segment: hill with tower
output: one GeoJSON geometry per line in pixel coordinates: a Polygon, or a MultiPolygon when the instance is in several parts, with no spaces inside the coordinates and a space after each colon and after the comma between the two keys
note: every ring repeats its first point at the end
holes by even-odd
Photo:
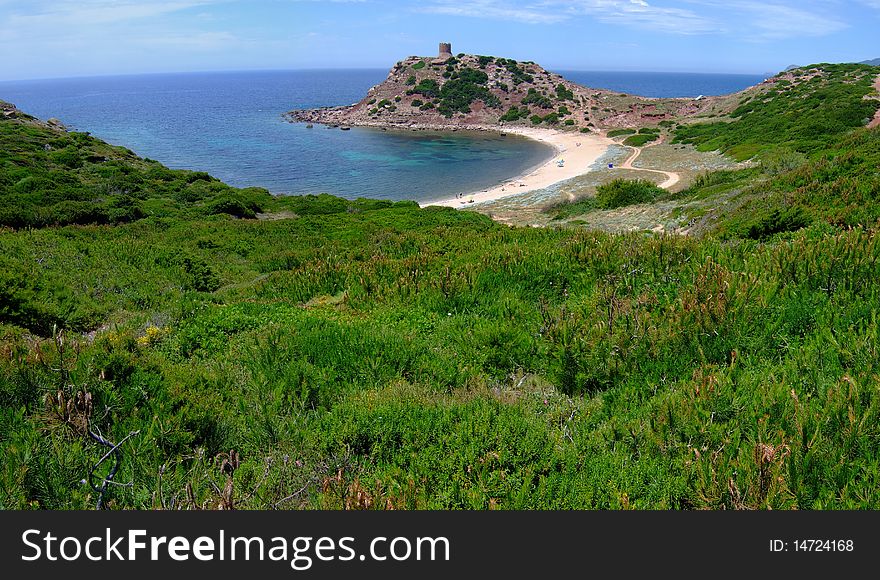
{"type": "Polygon", "coordinates": [[[403,128],[456,128],[497,129],[507,126],[540,126],[590,133],[604,129],[656,125],[663,121],[698,114],[716,104],[716,99],[663,99],[645,98],[581,86],[530,61],[523,62],[501,57],[461,54],[453,55],[451,43],[440,43],[437,57],[412,56],[398,62],[393,66],[384,82],[371,88],[363,99],[349,106],[293,111],[287,114],[289,120],[345,126],[367,126],[403,128]]]}

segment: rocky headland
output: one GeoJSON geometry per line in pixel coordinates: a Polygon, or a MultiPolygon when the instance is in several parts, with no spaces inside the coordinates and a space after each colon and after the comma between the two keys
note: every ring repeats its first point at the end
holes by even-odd
{"type": "Polygon", "coordinates": [[[439,57],[411,56],[395,64],[383,82],[371,88],[359,102],[346,106],[291,111],[285,115],[291,121],[341,126],[359,126],[421,130],[502,130],[506,127],[538,127],[597,134],[605,129],[654,126],[664,121],[697,115],[715,104],[716,97],[670,99],[648,98],[581,86],[545,69],[533,62],[521,62],[500,57],[459,54],[455,57],[443,49],[439,57]]]}

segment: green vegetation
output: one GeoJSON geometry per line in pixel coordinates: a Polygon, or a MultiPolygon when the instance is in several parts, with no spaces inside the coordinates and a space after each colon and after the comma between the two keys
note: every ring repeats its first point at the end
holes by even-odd
{"type": "Polygon", "coordinates": [[[575,97],[574,93],[563,84],[559,83],[556,88],[556,92],[557,98],[561,101],[570,100],[575,102],[575,97]]]}
{"type": "Polygon", "coordinates": [[[710,174],[693,185],[683,194],[687,197],[703,197],[731,191],[736,192],[738,202],[724,216],[716,231],[723,237],[746,237],[764,239],[777,233],[796,230],[817,221],[843,228],[874,226],[880,218],[880,134],[876,129],[859,131],[839,138],[824,150],[813,154],[810,158],[790,152],[768,156],[759,169],[710,174]]]}
{"type": "Polygon", "coordinates": [[[645,145],[647,143],[655,141],[659,139],[659,135],[655,133],[639,133],[639,134],[628,136],[623,142],[624,145],[638,147],[645,145]]]}
{"type": "Polygon", "coordinates": [[[407,91],[408,95],[419,94],[427,98],[434,98],[439,96],[440,88],[439,83],[434,79],[422,79],[414,88],[407,91]]]}
{"type": "Polygon", "coordinates": [[[424,61],[420,61],[416,63],[410,68],[417,71],[422,69],[425,68],[426,64],[424,61]]]}
{"type": "Polygon", "coordinates": [[[485,68],[487,65],[495,60],[493,56],[478,56],[478,63],[481,68],[485,68]]]}
{"type": "Polygon", "coordinates": [[[500,100],[492,94],[486,86],[489,77],[484,71],[468,68],[464,68],[452,75],[453,79],[445,83],[440,90],[440,103],[437,108],[440,113],[447,117],[451,117],[455,113],[471,113],[470,105],[477,100],[481,100],[486,106],[496,108],[501,106],[500,100]]]}
{"type": "Polygon", "coordinates": [[[607,136],[610,137],[615,137],[629,135],[634,135],[637,131],[633,129],[626,128],[624,129],[617,129],[608,131],[607,136]]]}
{"type": "Polygon", "coordinates": [[[534,83],[534,77],[523,69],[515,60],[500,58],[496,60],[496,64],[505,68],[512,76],[512,81],[515,86],[524,83],[534,83]]]}
{"type": "Polygon", "coordinates": [[[806,153],[823,149],[839,135],[865,125],[880,105],[880,101],[863,98],[874,91],[872,86],[877,70],[866,65],[840,64],[836,65],[817,65],[816,72],[801,77],[794,83],[761,93],[731,112],[734,121],[685,125],[676,130],[676,142],[694,144],[702,151],[720,150],[739,160],[744,160],[780,148],[806,153]]]}
{"type": "Polygon", "coordinates": [[[528,105],[532,104],[544,109],[551,109],[553,106],[553,101],[533,88],[529,88],[526,97],[522,99],[521,103],[524,105],[528,105]]]}
{"type": "Polygon", "coordinates": [[[503,115],[500,118],[501,121],[510,122],[516,121],[520,119],[524,119],[529,117],[529,109],[526,107],[520,108],[516,106],[513,106],[503,115]]]}
{"type": "MultiPolygon", "coordinates": [[[[530,118],[531,122],[536,125],[538,124],[545,123],[552,125],[556,125],[559,124],[560,118],[558,113],[550,113],[544,116],[538,115],[532,115],[530,118]]],[[[527,111],[524,112],[527,114],[527,111]]],[[[574,124],[573,122],[570,124],[574,124]]]]}
{"type": "Polygon", "coordinates": [[[589,213],[599,207],[594,196],[585,196],[572,201],[568,200],[550,205],[542,210],[546,213],[552,214],[552,220],[555,221],[563,220],[589,213]]]}
{"type": "Polygon", "coordinates": [[[603,209],[611,209],[636,204],[652,202],[657,197],[665,192],[650,181],[644,180],[634,180],[616,179],[608,183],[598,186],[596,194],[596,205],[603,209]]]}
{"type": "Polygon", "coordinates": [[[125,148],[112,146],[83,133],[61,133],[25,119],[0,123],[0,225],[17,229],[72,224],[117,224],[139,220],[156,211],[181,212],[189,216],[225,213],[241,217],[252,217],[272,200],[266,190],[255,188],[240,190],[227,186],[203,172],[171,171],[155,162],[141,159],[125,148]]]}
{"type": "MultiPolygon", "coordinates": [[[[36,222],[0,230],[0,509],[91,509],[100,497],[81,481],[107,451],[89,432],[123,443],[116,483],[102,497],[107,508],[544,509],[879,509],[880,467],[880,295],[876,282],[880,273],[880,130],[858,129],[819,139],[806,148],[754,138],[761,164],[701,175],[684,191],[672,195],[645,181],[617,181],[597,189],[597,195],[547,209],[557,220],[653,200],[719,200],[708,235],[607,234],[570,227],[516,229],[474,212],[418,207],[415,203],[340,199],[330,195],[276,198],[262,190],[230,188],[202,173],[171,170],[89,137],[50,129],[21,116],[0,120],[3,210],[43,216],[55,211],[65,187],[78,193],[83,211],[110,211],[114,196],[129,196],[141,211],[130,219],[65,225],[36,222]]],[[[765,119],[758,108],[729,124],[746,134],[765,119]]]]}

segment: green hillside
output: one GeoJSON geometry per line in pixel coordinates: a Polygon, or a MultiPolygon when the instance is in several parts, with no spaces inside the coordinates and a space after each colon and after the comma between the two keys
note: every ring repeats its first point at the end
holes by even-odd
{"type": "Polygon", "coordinates": [[[747,159],[763,152],[783,148],[804,153],[815,151],[823,148],[838,135],[866,125],[880,105],[880,101],[864,98],[876,92],[872,86],[878,73],[875,67],[856,64],[826,64],[797,68],[777,75],[770,86],[746,92],[729,117],[713,122],[702,122],[681,126],[676,133],[676,142],[694,144],[702,151],[720,150],[739,159],[747,159]]]}
{"type": "MultiPolygon", "coordinates": [[[[855,129],[846,107],[814,108],[829,134],[773,132],[770,112],[757,105],[711,133],[700,124],[679,129],[679,138],[714,147],[755,146],[766,153],[754,168],[708,174],[676,197],[714,206],[705,235],[606,234],[575,228],[510,228],[477,213],[330,197],[275,199],[261,190],[235,190],[199,173],[173,171],[85,136],[60,132],[19,116],[2,120],[2,196],[6,228],[0,229],[0,508],[93,509],[100,495],[81,482],[106,450],[89,432],[121,445],[118,473],[103,498],[107,508],[170,509],[221,508],[434,508],[877,509],[880,474],[880,373],[878,189],[878,130],[855,129]],[[93,212],[65,214],[68,202],[93,212]],[[132,185],[113,189],[123,175],[132,185]]],[[[865,82],[847,74],[814,93],[849,104],[865,82]]],[[[113,463],[98,467],[98,483],[113,463]]]]}

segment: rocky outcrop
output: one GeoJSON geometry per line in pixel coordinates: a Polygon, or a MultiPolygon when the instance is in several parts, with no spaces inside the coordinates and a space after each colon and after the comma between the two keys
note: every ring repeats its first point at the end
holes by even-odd
{"type": "Polygon", "coordinates": [[[712,99],[651,99],[585,87],[572,82],[531,62],[520,62],[510,59],[472,55],[449,56],[441,64],[436,57],[410,57],[395,64],[383,82],[371,88],[363,99],[349,106],[291,111],[285,115],[290,121],[336,125],[388,127],[417,129],[480,128],[501,129],[506,126],[538,126],[585,132],[599,131],[605,128],[646,126],[655,125],[665,120],[697,114],[712,104],[712,99]]]}

